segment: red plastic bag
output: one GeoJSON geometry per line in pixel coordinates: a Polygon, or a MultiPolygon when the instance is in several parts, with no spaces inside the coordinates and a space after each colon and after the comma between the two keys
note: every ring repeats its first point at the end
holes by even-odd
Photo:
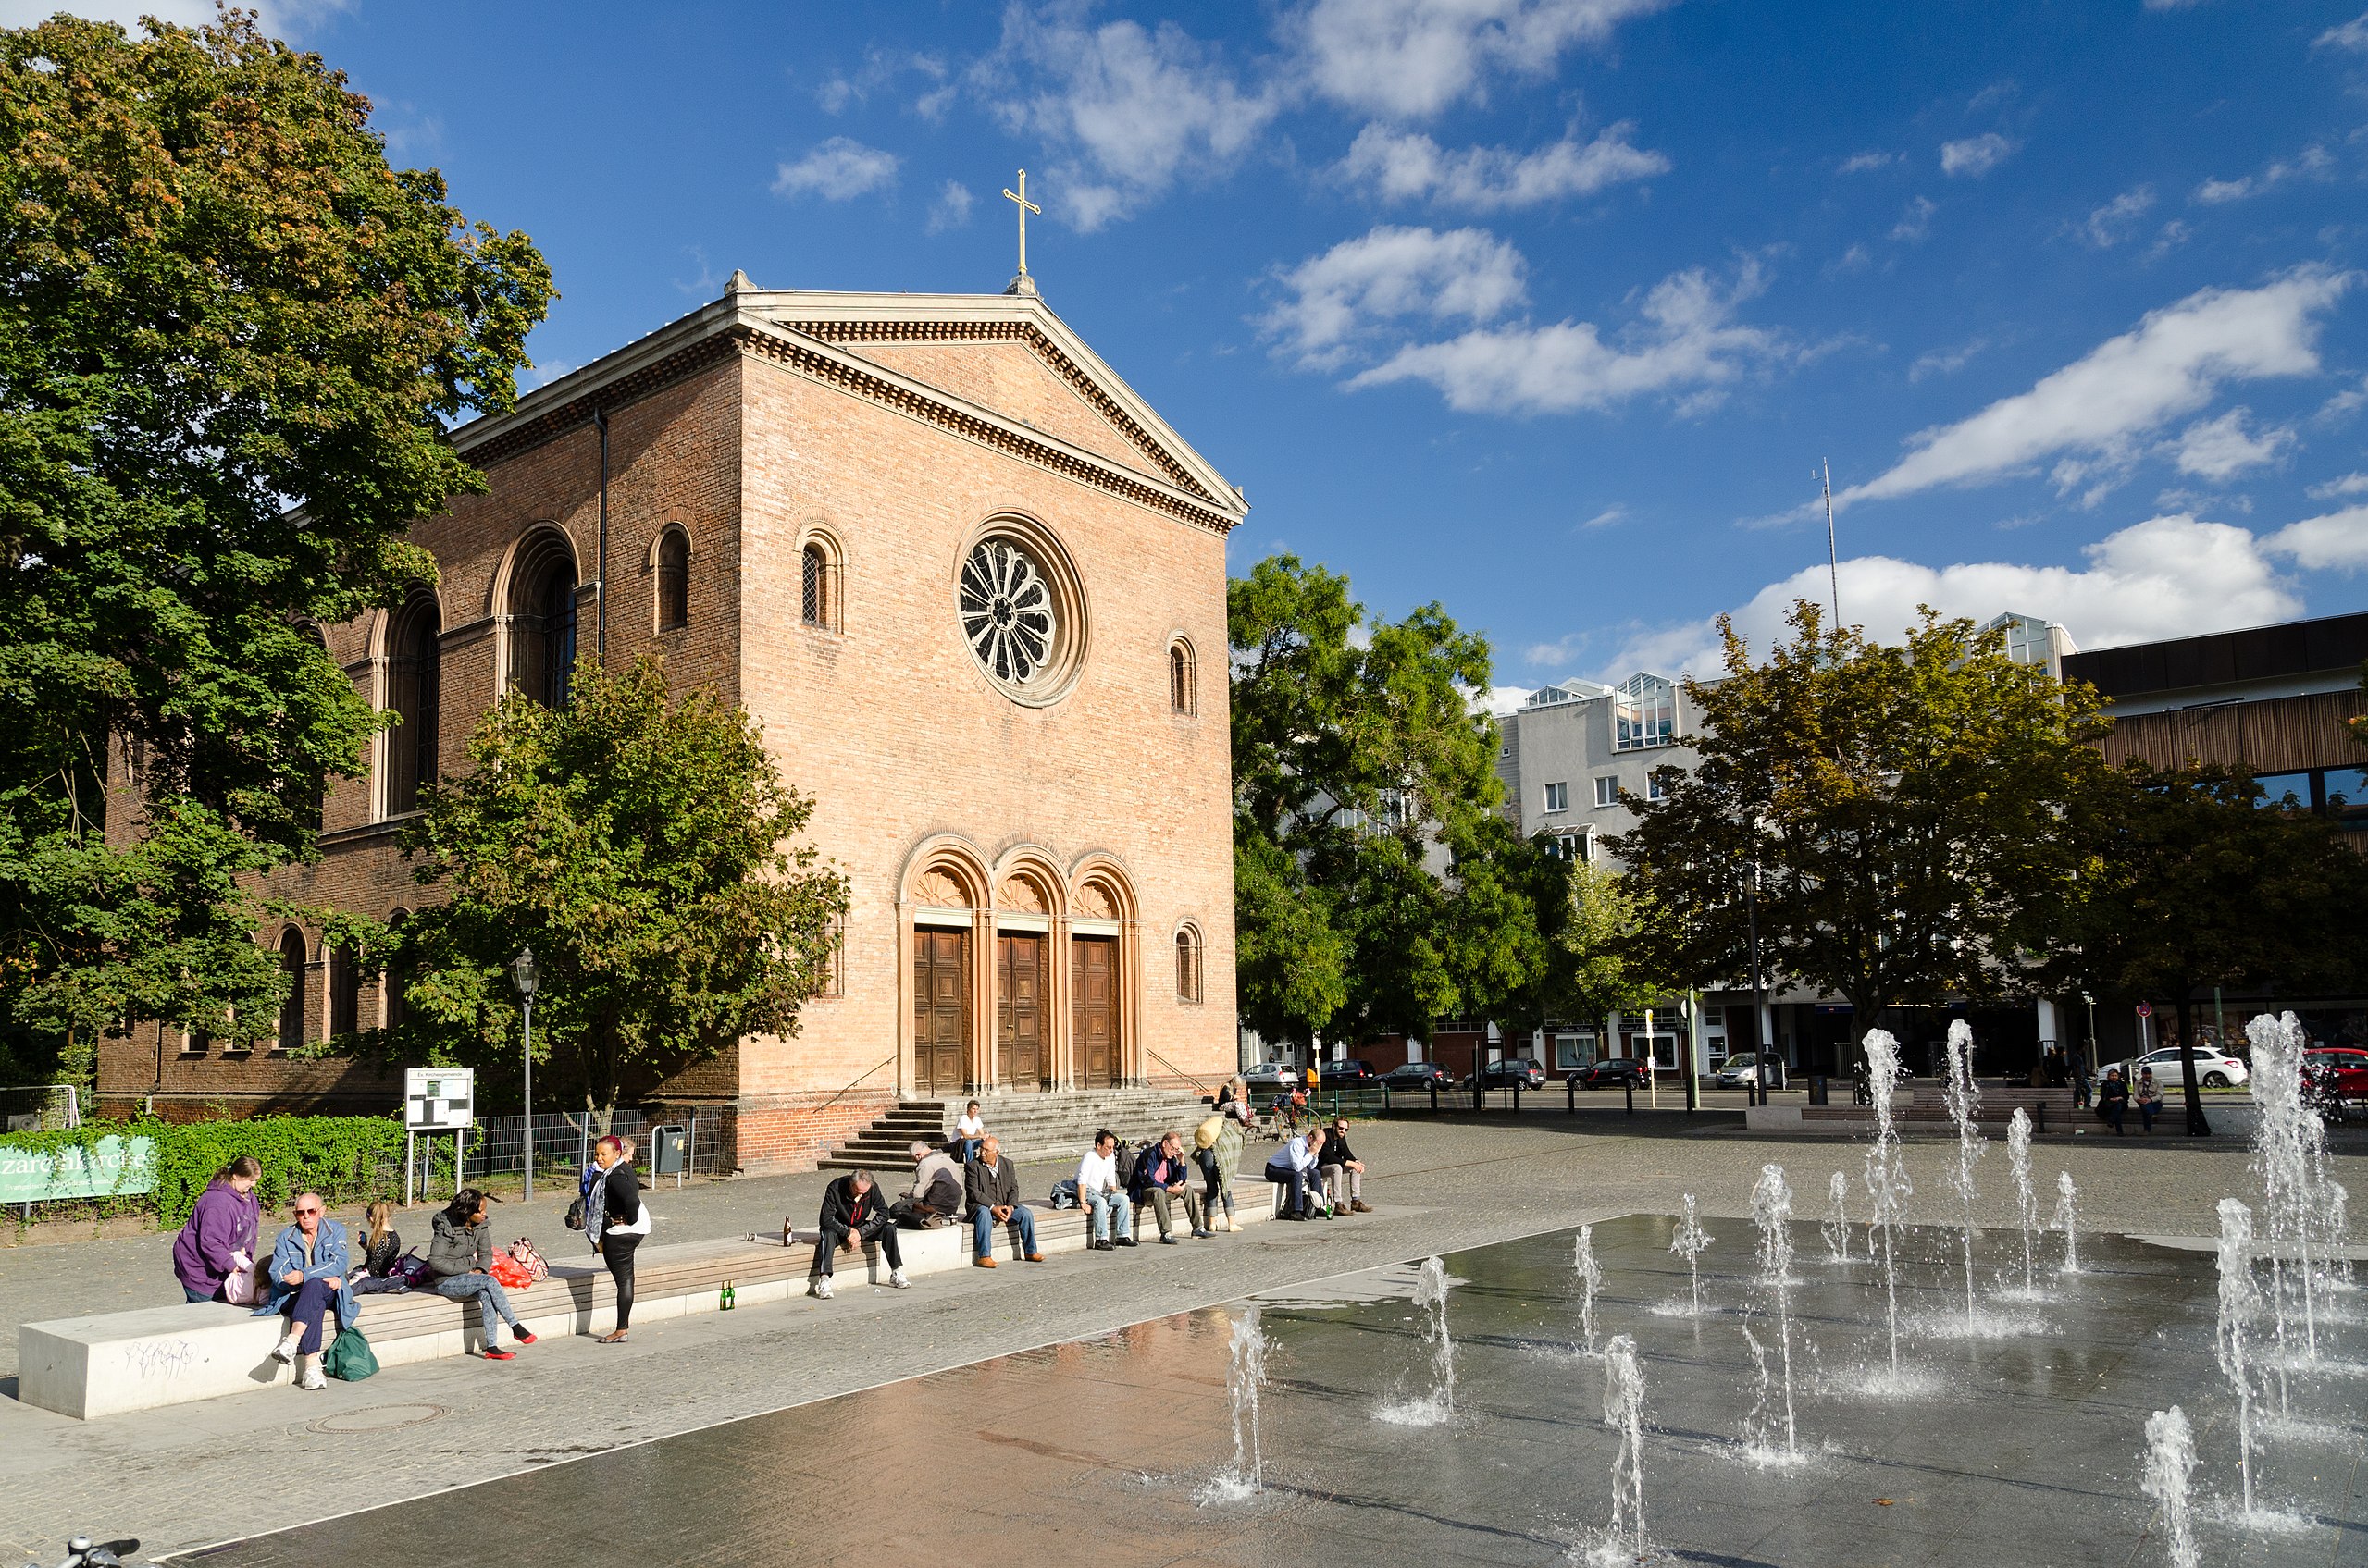
{"type": "Polygon", "coordinates": [[[497,1253],[492,1260],[490,1271],[496,1281],[506,1290],[526,1290],[533,1284],[533,1278],[526,1267],[506,1253],[497,1253]]]}

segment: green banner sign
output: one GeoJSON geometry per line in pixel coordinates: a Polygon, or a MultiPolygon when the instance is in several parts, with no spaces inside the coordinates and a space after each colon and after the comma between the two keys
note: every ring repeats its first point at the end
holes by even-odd
{"type": "Polygon", "coordinates": [[[112,1134],[98,1139],[93,1147],[71,1146],[43,1152],[0,1146],[0,1203],[12,1204],[144,1193],[155,1188],[155,1153],[153,1139],[142,1135],[130,1140],[112,1134]]]}

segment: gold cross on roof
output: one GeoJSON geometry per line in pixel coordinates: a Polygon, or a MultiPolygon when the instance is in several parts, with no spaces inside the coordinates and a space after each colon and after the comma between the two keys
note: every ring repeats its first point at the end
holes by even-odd
{"type": "Polygon", "coordinates": [[[1007,188],[1001,192],[1005,198],[1015,203],[1018,208],[1018,253],[1019,258],[1018,276],[1024,278],[1027,275],[1025,242],[1026,216],[1032,212],[1041,215],[1041,207],[1028,201],[1025,195],[1026,174],[1023,168],[1018,171],[1018,192],[1007,188]]]}

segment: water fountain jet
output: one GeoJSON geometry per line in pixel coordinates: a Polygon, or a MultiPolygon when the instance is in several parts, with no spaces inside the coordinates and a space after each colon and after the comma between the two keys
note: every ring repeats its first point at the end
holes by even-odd
{"type": "Polygon", "coordinates": [[[1972,1031],[1964,1019],[1951,1022],[1945,1044],[1947,1081],[1944,1086],[1944,1102],[1956,1131],[1958,1151],[1957,1162],[1949,1175],[1949,1183],[1961,1198],[1965,1327],[1969,1335],[1977,1331],[1973,1264],[1975,1232],[1974,1211],[1977,1190],[1974,1173],[1987,1142],[1976,1125],[1980,1095],[1972,1070],[1972,1031]]]}
{"type": "Polygon", "coordinates": [[[2059,1274],[2077,1274],[2082,1272],[2078,1255],[2077,1232],[2078,1219],[2076,1185],[2068,1171],[2059,1172],[2057,1204],[2053,1212],[2052,1225],[2064,1237],[2064,1258],[2059,1269],[2059,1274]]]}
{"type": "Polygon", "coordinates": [[[1871,1100],[1877,1125],[1877,1136],[1866,1157],[1864,1179],[1873,1206],[1869,1226],[1870,1255],[1878,1244],[1886,1290],[1891,1372],[1895,1384],[1899,1376],[1899,1335],[1895,1265],[1895,1251],[1906,1199],[1913,1193],[1893,1117],[1893,1100],[1898,1078],[1898,1046],[1893,1035],[1876,1029],[1864,1037],[1871,1100]]]}
{"type": "Polygon", "coordinates": [[[1669,1249],[1672,1253],[1684,1256],[1690,1265],[1692,1315],[1698,1318],[1700,1315],[1699,1255],[1713,1241],[1699,1223],[1695,1195],[1689,1192],[1682,1196],[1681,1216],[1674,1230],[1669,1249]]]}
{"type": "Polygon", "coordinates": [[[2218,1278],[2215,1352],[2218,1364],[2238,1397],[2239,1452],[2243,1512],[2249,1521],[2254,1516],[2251,1460],[2253,1451],[2252,1419],[2253,1379],[2248,1340],[2248,1324],[2262,1306],[2251,1257],[2253,1232],[2251,1211],[2237,1198],[2223,1198],[2218,1204],[2220,1229],[2216,1257],[2218,1278]]]}
{"type": "Polygon", "coordinates": [[[2009,1120],[2008,1153],[2010,1170],[2016,1189],[2018,1221],[2020,1227],[2025,1271],[2025,1294],[2035,1294],[2034,1264],[2035,1233],[2039,1225],[2039,1205],[2032,1180],[2030,1149],[2034,1125],[2026,1110],[2017,1105],[2009,1120]]]}
{"type": "Polygon", "coordinates": [[[1613,1336],[1605,1348],[1606,1377],[1603,1401],[1604,1419],[1618,1438],[1618,1446],[1612,1466],[1612,1515],[1606,1546],[1640,1557],[1645,1553],[1642,1441],[1642,1410],[1643,1381],[1632,1338],[1624,1334],[1613,1336]]]}
{"type": "Polygon", "coordinates": [[[1456,1378],[1453,1344],[1447,1324],[1448,1278],[1443,1259],[1433,1255],[1422,1265],[1416,1303],[1430,1314],[1429,1335],[1432,1347],[1434,1383],[1432,1398],[1443,1421],[1454,1415],[1456,1378]]]}
{"type": "Polygon", "coordinates": [[[1843,1172],[1831,1172],[1829,1187],[1829,1215],[1821,1224],[1821,1232],[1828,1250],[1829,1261],[1845,1263],[1851,1260],[1846,1201],[1848,1183],[1843,1172]]]}
{"type": "Polygon", "coordinates": [[[1766,1165],[1753,1195],[1754,1220],[1760,1232],[1761,1281],[1774,1300],[1783,1399],[1783,1454],[1788,1461],[1798,1456],[1789,1318],[1790,1272],[1794,1251],[1790,1233],[1791,1197],[1780,1164],[1766,1165]]]}
{"type": "Polygon", "coordinates": [[[1602,1282],[1602,1270],[1593,1250],[1593,1226],[1579,1228],[1575,1242],[1572,1273],[1581,1290],[1581,1320],[1584,1352],[1592,1356],[1595,1352],[1595,1300],[1602,1282]]]}
{"type": "Polygon", "coordinates": [[[1231,1400],[1234,1449],[1233,1466],[1220,1480],[1225,1490],[1238,1496],[1254,1495],[1263,1490],[1261,1395],[1267,1380],[1266,1357],[1269,1346],[1257,1307],[1252,1306],[1234,1318],[1232,1327],[1228,1388],[1231,1400]]]}
{"type": "Polygon", "coordinates": [[[2196,1462],[2192,1430],[2180,1406],[2173,1405],[2169,1410],[2154,1412],[2145,1423],[2148,1449],[2139,1489],[2163,1507],[2169,1568],[2199,1568],[2200,1558],[2194,1534],[2192,1507],[2189,1498],[2189,1479],[2196,1462]]]}

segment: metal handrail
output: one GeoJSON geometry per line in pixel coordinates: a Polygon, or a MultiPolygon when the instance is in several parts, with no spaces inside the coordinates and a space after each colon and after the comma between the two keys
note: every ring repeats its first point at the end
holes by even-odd
{"type": "Polygon", "coordinates": [[[1170,1068],[1172,1072],[1206,1093],[1208,1089],[1207,1083],[1181,1068],[1159,1053],[1147,1044],[1145,1048],[1147,1054],[1170,1068]]]}
{"type": "Polygon", "coordinates": [[[825,1110],[863,1080],[897,1059],[898,1053],[892,1051],[888,1056],[836,1093],[811,1115],[825,1110]]]}

